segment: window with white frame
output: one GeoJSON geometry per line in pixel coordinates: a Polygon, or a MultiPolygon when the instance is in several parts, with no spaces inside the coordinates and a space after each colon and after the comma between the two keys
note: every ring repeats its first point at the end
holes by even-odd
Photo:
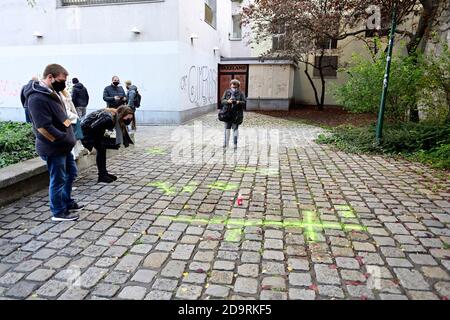
{"type": "Polygon", "coordinates": [[[214,28],[216,28],[216,24],[217,24],[216,20],[217,0],[205,0],[205,22],[206,22],[214,28]]]}
{"type": "Polygon", "coordinates": [[[242,15],[240,14],[235,14],[232,16],[233,24],[233,28],[231,36],[231,39],[238,40],[242,39],[242,15]]]}

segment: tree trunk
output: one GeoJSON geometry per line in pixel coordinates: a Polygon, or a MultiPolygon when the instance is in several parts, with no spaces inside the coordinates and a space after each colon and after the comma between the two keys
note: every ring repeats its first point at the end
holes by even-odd
{"type": "Polygon", "coordinates": [[[320,73],[322,87],[321,98],[319,108],[320,111],[323,111],[324,109],[325,96],[326,82],[323,73],[323,68],[321,68],[319,69],[320,73]]]}
{"type": "Polygon", "coordinates": [[[313,79],[311,77],[307,68],[305,68],[305,71],[304,71],[314,91],[315,97],[316,102],[317,106],[320,106],[320,100],[319,102],[318,92],[314,83],[313,79]]]}
{"type": "Polygon", "coordinates": [[[410,55],[417,51],[418,49],[423,52],[429,39],[432,26],[436,16],[437,11],[439,4],[439,0],[419,0],[423,7],[423,11],[422,11],[416,32],[407,45],[407,50],[410,55]]]}

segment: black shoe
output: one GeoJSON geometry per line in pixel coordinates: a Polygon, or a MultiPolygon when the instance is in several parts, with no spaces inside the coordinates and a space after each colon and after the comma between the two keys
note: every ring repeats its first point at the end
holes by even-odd
{"type": "Polygon", "coordinates": [[[54,216],[50,219],[55,222],[74,221],[79,219],[79,215],[75,214],[72,214],[67,211],[66,213],[54,216]]]}
{"type": "Polygon", "coordinates": [[[73,202],[71,206],[67,209],[71,211],[82,210],[80,209],[84,208],[84,205],[80,205],[75,202],[73,202]]]}
{"type": "Polygon", "coordinates": [[[110,177],[108,176],[99,176],[98,181],[100,183],[111,183],[115,181],[110,177]]]}
{"type": "Polygon", "coordinates": [[[117,176],[110,174],[108,174],[106,175],[115,181],[118,179],[117,176]]]}

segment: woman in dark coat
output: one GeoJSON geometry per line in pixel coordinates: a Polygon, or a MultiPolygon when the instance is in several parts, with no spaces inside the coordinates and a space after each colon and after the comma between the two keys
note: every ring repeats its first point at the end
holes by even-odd
{"type": "Polygon", "coordinates": [[[108,108],[99,110],[91,113],[84,119],[81,125],[84,137],[82,141],[84,147],[90,151],[95,148],[97,152],[96,158],[96,162],[98,170],[98,182],[110,183],[118,179],[117,177],[108,173],[106,166],[106,153],[107,149],[118,149],[122,143],[126,147],[133,143],[128,134],[127,127],[132,121],[134,114],[133,110],[126,106],[122,106],[116,109],[108,108]],[[105,137],[106,130],[113,130],[114,128],[116,132],[116,138],[105,137]]]}
{"type": "Polygon", "coordinates": [[[222,107],[223,109],[227,110],[226,113],[229,113],[229,120],[225,122],[225,131],[224,148],[227,148],[229,144],[231,129],[233,129],[234,150],[238,149],[237,148],[239,131],[238,130],[243,121],[243,112],[245,108],[246,104],[246,98],[243,92],[239,90],[240,86],[240,80],[233,79],[230,83],[230,88],[225,91],[221,101],[222,107]]]}

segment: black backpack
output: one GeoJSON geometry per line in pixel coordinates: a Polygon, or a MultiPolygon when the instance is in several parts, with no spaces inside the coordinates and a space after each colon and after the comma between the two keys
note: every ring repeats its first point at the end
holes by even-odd
{"type": "Polygon", "coordinates": [[[137,91],[139,90],[136,90],[136,94],[134,102],[134,106],[135,108],[139,108],[141,105],[141,98],[142,98],[139,92],[137,91]]]}
{"type": "Polygon", "coordinates": [[[232,113],[231,106],[227,105],[229,104],[224,104],[219,112],[218,117],[219,121],[226,122],[231,122],[232,120],[232,113]]]}

